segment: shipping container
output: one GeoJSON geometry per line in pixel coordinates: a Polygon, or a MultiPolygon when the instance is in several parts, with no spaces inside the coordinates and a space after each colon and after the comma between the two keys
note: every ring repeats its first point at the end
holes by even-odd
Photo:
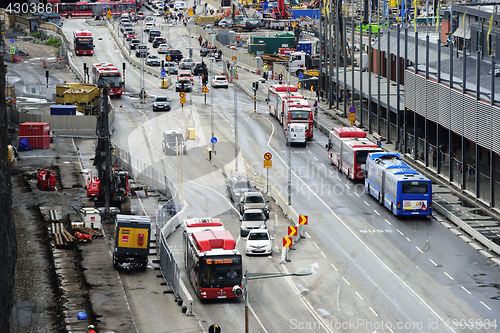
{"type": "Polygon", "coordinates": [[[27,122],[19,125],[19,140],[27,137],[30,147],[34,149],[45,149],[50,147],[50,123],[27,122]]]}
{"type": "Polygon", "coordinates": [[[76,106],[74,105],[51,105],[50,108],[50,115],[76,115],[76,106]]]}
{"type": "Polygon", "coordinates": [[[293,18],[296,19],[304,18],[317,19],[319,18],[319,9],[294,9],[293,12],[293,18]]]}
{"type": "Polygon", "coordinates": [[[270,54],[274,54],[278,53],[279,48],[288,48],[294,46],[294,37],[266,37],[252,36],[252,44],[266,44],[266,49],[265,53],[270,54]]]}

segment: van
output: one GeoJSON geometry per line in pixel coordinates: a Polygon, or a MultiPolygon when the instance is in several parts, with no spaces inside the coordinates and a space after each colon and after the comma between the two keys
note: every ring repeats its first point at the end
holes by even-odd
{"type": "Polygon", "coordinates": [[[171,130],[163,132],[163,136],[162,149],[165,154],[181,154],[185,155],[187,152],[186,143],[182,134],[179,130],[171,130]]]}
{"type": "Polygon", "coordinates": [[[288,126],[285,136],[286,136],[286,146],[291,145],[294,143],[300,144],[305,146],[306,144],[306,138],[307,124],[303,123],[289,123],[288,126]]]}
{"type": "Polygon", "coordinates": [[[161,35],[161,34],[159,30],[150,30],[149,33],[148,41],[151,43],[153,42],[156,37],[160,37],[161,35]]]}

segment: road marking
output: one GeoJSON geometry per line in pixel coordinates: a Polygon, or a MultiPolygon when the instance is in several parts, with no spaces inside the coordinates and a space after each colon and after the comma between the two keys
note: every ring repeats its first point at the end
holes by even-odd
{"type": "Polygon", "coordinates": [[[369,308],[372,312],[372,313],[378,317],[379,316],[370,306],[369,308]]]}
{"type": "Polygon", "coordinates": [[[389,225],[393,225],[386,219],[385,218],[385,222],[389,224],[389,225]]]}
{"type": "Polygon", "coordinates": [[[327,256],[322,252],[320,252],[326,260],[327,256]]]}
{"type": "Polygon", "coordinates": [[[431,259],[428,260],[437,267],[439,266],[431,259]]]}
{"type": "Polygon", "coordinates": [[[418,247],[416,247],[417,250],[423,254],[424,252],[418,247]]]}
{"type": "Polygon", "coordinates": [[[332,170],[328,170],[329,172],[333,174],[332,170]]]}
{"type": "Polygon", "coordinates": [[[312,243],[317,247],[315,248],[319,249],[318,245],[316,243],[312,243]]]}
{"type": "Polygon", "coordinates": [[[403,236],[405,235],[398,229],[396,229],[398,233],[402,235],[403,236]]]}
{"type": "Polygon", "coordinates": [[[336,267],[332,264],[330,265],[335,269],[333,270],[338,271],[336,267]]]}
{"type": "Polygon", "coordinates": [[[311,154],[312,154],[310,150],[307,151],[311,154]]]}
{"type": "Polygon", "coordinates": [[[263,324],[258,317],[251,306],[249,306],[249,308],[254,316],[256,320],[257,320],[261,327],[264,331],[264,332],[268,333],[268,332],[265,328],[263,324]]]}
{"type": "Polygon", "coordinates": [[[322,166],[326,168],[326,167],[322,162],[321,164],[322,166]]]}
{"type": "Polygon", "coordinates": [[[488,310],[491,310],[491,308],[484,303],[485,302],[480,301],[481,304],[485,306],[488,310]]]}
{"type": "Polygon", "coordinates": [[[337,178],[340,182],[341,180],[341,179],[338,175],[337,178]]]}
{"type": "Polygon", "coordinates": [[[446,272],[443,273],[452,280],[455,280],[446,272]]]}
{"type": "Polygon", "coordinates": [[[370,206],[365,200],[364,203],[368,206],[370,206]]]}
{"type": "Polygon", "coordinates": [[[359,199],[360,195],[356,193],[354,193],[359,199]]]}
{"type": "Polygon", "coordinates": [[[356,296],[357,295],[362,301],[363,299],[358,292],[355,292],[356,296]]]}
{"type": "Polygon", "coordinates": [[[349,286],[350,284],[343,276],[342,278],[349,286]]]}
{"type": "Polygon", "coordinates": [[[306,232],[305,233],[308,238],[311,238],[309,234],[306,232]]]}
{"type": "Polygon", "coordinates": [[[349,189],[350,189],[350,186],[347,184],[344,185],[349,189]]]}
{"type": "Polygon", "coordinates": [[[407,237],[406,236],[407,241],[411,242],[411,240],[407,237]]]}
{"type": "Polygon", "coordinates": [[[318,160],[316,156],[313,156],[316,161],[318,160]]]}
{"type": "Polygon", "coordinates": [[[465,287],[461,286],[461,288],[469,294],[471,295],[471,292],[466,289],[465,287]]]}
{"type": "Polygon", "coordinates": [[[380,212],[379,214],[377,210],[374,210],[375,213],[380,216],[380,212]]]}

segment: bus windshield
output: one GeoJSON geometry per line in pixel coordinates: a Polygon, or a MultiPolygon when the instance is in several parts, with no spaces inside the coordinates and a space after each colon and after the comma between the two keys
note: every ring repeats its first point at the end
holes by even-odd
{"type": "Polygon", "coordinates": [[[75,49],[80,50],[92,50],[93,48],[93,42],[92,38],[88,38],[77,38],[75,42],[75,49]]]}
{"type": "Polygon", "coordinates": [[[369,151],[357,151],[356,154],[356,163],[361,164],[366,164],[367,154],[368,156],[369,151]]]}
{"type": "Polygon", "coordinates": [[[292,119],[297,120],[304,119],[308,119],[308,117],[311,112],[312,111],[306,111],[292,110],[290,112],[292,119]]]}
{"type": "Polygon", "coordinates": [[[402,193],[407,194],[427,194],[428,192],[428,182],[424,181],[406,181],[402,182],[402,193]]]}
{"type": "Polygon", "coordinates": [[[106,86],[108,86],[111,88],[118,88],[122,87],[122,80],[120,76],[116,76],[112,77],[108,76],[103,76],[100,81],[106,86]]]}
{"type": "Polygon", "coordinates": [[[216,258],[212,257],[204,257],[200,258],[200,287],[205,288],[217,288],[232,287],[236,285],[241,285],[242,275],[241,256],[228,256],[226,257],[220,257],[216,258]]]}

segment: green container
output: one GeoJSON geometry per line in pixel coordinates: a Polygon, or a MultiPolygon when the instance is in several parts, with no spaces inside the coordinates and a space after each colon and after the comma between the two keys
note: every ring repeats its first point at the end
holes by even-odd
{"type": "Polygon", "coordinates": [[[294,44],[294,37],[264,37],[252,36],[252,44],[266,44],[266,49],[264,53],[271,54],[278,53],[278,48],[293,48],[294,44]]]}
{"type": "Polygon", "coordinates": [[[266,44],[249,44],[248,47],[248,53],[251,54],[259,55],[260,52],[260,54],[265,53],[266,49],[266,44]]]}

